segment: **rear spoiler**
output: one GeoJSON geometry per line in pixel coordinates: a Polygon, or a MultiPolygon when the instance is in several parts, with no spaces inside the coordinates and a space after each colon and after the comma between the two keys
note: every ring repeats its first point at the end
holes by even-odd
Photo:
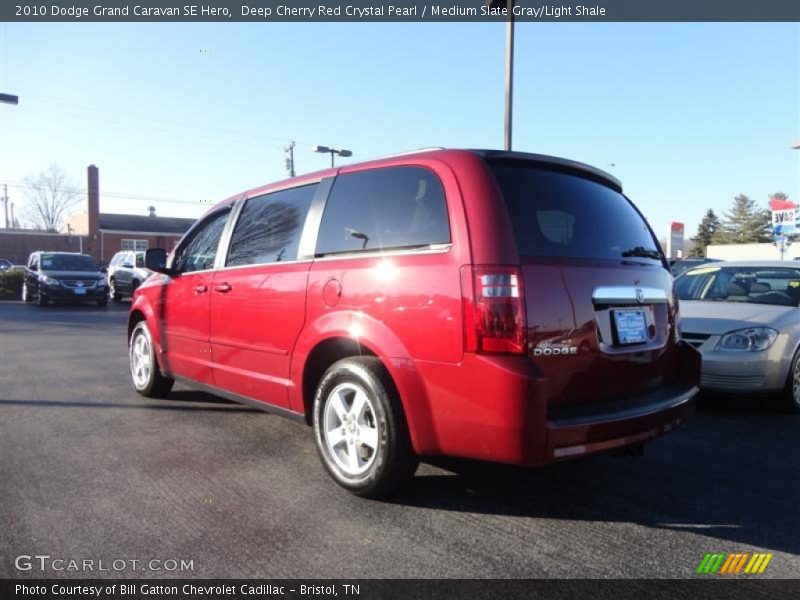
{"type": "Polygon", "coordinates": [[[501,160],[531,162],[564,170],[577,172],[602,183],[622,194],[622,184],[620,180],[606,172],[584,163],[563,158],[531,153],[495,150],[474,149],[470,150],[488,160],[501,160]]]}

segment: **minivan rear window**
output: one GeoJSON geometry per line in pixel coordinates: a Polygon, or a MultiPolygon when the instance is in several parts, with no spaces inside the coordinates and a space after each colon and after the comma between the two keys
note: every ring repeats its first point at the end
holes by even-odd
{"type": "Polygon", "coordinates": [[[661,253],[646,222],[622,194],[602,184],[580,176],[516,162],[497,161],[488,163],[502,192],[513,227],[519,254],[525,256],[606,259],[663,264],[661,253]]]}

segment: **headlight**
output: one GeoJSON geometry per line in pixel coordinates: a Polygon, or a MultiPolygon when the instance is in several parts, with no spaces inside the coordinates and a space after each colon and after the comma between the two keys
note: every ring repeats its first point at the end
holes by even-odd
{"type": "Polygon", "coordinates": [[[768,349],[777,339],[778,333],[776,330],[766,327],[757,327],[734,331],[724,334],[720,339],[715,349],[719,351],[760,351],[768,349]]]}
{"type": "Polygon", "coordinates": [[[49,277],[45,275],[40,275],[40,281],[48,285],[55,286],[59,285],[59,281],[55,279],[49,277]]]}

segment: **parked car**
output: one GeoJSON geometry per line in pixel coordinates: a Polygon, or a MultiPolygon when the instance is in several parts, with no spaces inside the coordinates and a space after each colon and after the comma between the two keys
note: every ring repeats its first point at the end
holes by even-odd
{"type": "Polygon", "coordinates": [[[153,273],[144,267],[144,251],[122,251],[115,254],[108,266],[108,281],[110,297],[116,302],[120,302],[123,296],[132,296],[134,291],[153,273]]]}
{"type": "Polygon", "coordinates": [[[135,389],[144,396],[165,397],[175,380],[311,424],[322,464],[337,483],[355,494],[374,497],[389,493],[414,473],[420,455],[448,455],[535,466],[621,448],[638,453],[642,443],[679,426],[692,413],[700,372],[700,354],[678,339],[671,273],[651,229],[612,176],[584,164],[540,155],[495,151],[436,150],[396,156],[302,176],[237,195],[213,207],[186,235],[168,258],[165,250],[148,249],[145,264],[156,273],[135,291],[128,324],[131,375],[135,389]]]}
{"type": "Polygon", "coordinates": [[[701,387],[707,390],[731,393],[774,392],[784,394],[787,406],[795,412],[800,412],[800,267],[788,261],[730,261],[691,269],[675,280],[675,292],[681,302],[683,337],[703,354],[701,387]]]}
{"type": "Polygon", "coordinates": [[[13,263],[9,260],[0,258],[0,272],[4,271],[12,267],[13,263]]]}
{"type": "Polygon", "coordinates": [[[689,259],[681,259],[670,261],[670,268],[675,278],[685,271],[690,268],[714,262],[722,262],[718,259],[702,258],[693,258],[689,259]]]}
{"type": "Polygon", "coordinates": [[[105,280],[105,275],[90,255],[76,253],[36,251],[30,255],[26,268],[25,278],[22,288],[22,301],[27,302],[34,301],[40,306],[47,306],[51,301],[76,302],[93,302],[102,307],[108,304],[108,290],[105,280]]]}

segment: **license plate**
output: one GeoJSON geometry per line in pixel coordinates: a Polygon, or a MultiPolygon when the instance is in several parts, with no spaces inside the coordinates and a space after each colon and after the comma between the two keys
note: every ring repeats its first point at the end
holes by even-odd
{"type": "Polygon", "coordinates": [[[646,342],[648,339],[648,335],[644,310],[638,309],[619,309],[613,311],[618,341],[622,345],[646,342]]]}
{"type": "Polygon", "coordinates": [[[85,295],[86,293],[86,289],[84,288],[74,288],[74,294],[77,295],[85,295]]]}

